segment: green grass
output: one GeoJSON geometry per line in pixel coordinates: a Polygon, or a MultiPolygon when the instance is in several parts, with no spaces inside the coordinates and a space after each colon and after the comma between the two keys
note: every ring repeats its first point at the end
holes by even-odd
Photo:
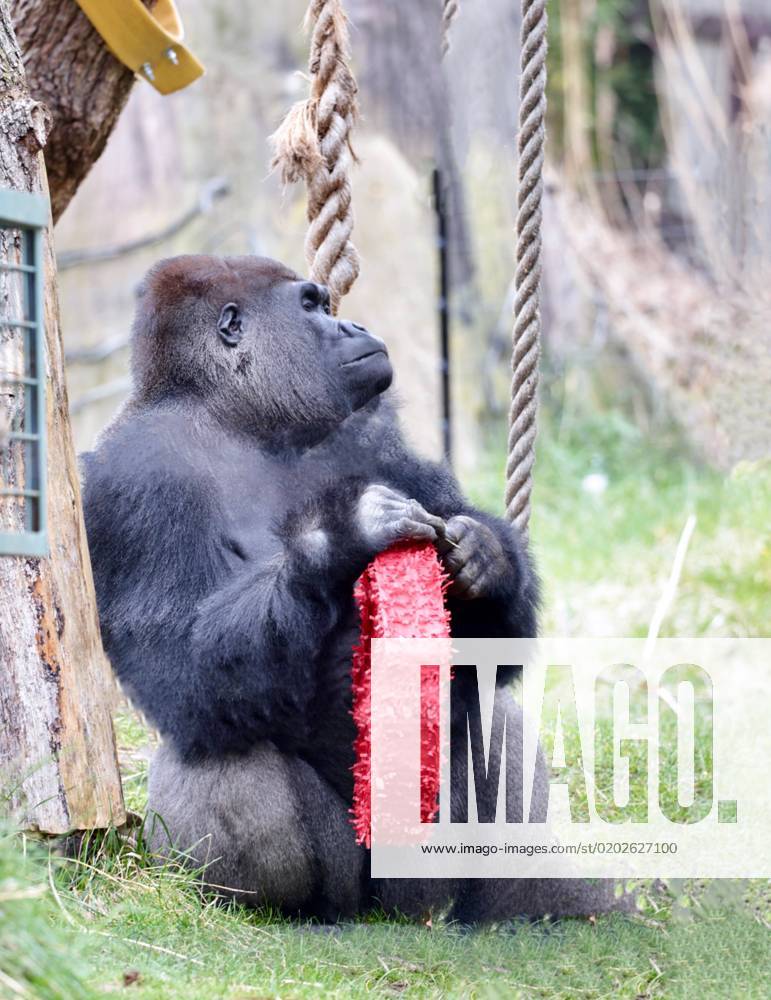
{"type": "Polygon", "coordinates": [[[33,997],[43,1000],[75,1000],[93,996],[85,981],[84,939],[69,932],[57,917],[57,909],[48,882],[45,858],[33,844],[23,844],[7,827],[0,827],[0,998],[33,997]]]}
{"type": "MultiPolygon", "coordinates": [[[[771,995],[771,893],[767,882],[674,883],[671,898],[650,900],[641,916],[488,929],[466,936],[437,922],[433,927],[373,919],[327,932],[266,913],[216,905],[200,898],[193,873],[153,867],[140,844],[129,845],[113,835],[94,841],[76,861],[54,861],[52,890],[45,858],[22,859],[19,841],[0,837],[0,971],[16,985],[17,993],[0,979],[0,997],[77,998],[125,991],[127,996],[162,1000],[383,996],[486,998],[759,998],[771,995]]],[[[543,417],[534,496],[533,541],[545,586],[544,632],[554,634],[645,635],[687,515],[698,518],[678,591],[664,624],[663,635],[763,635],[767,630],[771,467],[746,466],[727,479],[681,457],[675,442],[653,444],[616,414],[606,414],[565,429],[543,417]],[[596,496],[581,484],[593,472],[607,476],[607,489],[596,496]]],[[[125,709],[115,720],[128,804],[139,813],[145,806],[147,761],[155,743],[135,714],[125,709]]],[[[477,501],[495,511],[500,505],[504,446],[497,440],[470,486],[477,501]]],[[[701,757],[697,773],[707,769],[708,759],[701,757]]]]}
{"type": "Polygon", "coordinates": [[[126,807],[132,812],[143,813],[146,807],[146,792],[149,761],[158,743],[157,735],[150,733],[137,714],[126,705],[114,714],[114,725],[126,807]]]}
{"type": "MultiPolygon", "coordinates": [[[[331,995],[345,997],[409,995],[416,997],[641,997],[655,994],[692,999],[699,991],[711,997],[768,996],[768,940],[763,928],[748,916],[738,917],[729,930],[723,921],[705,918],[699,923],[678,923],[667,932],[622,920],[603,921],[597,926],[574,924],[516,934],[487,931],[472,937],[400,926],[356,926],[334,934],[322,934],[278,923],[260,922],[237,912],[205,911],[186,920],[184,914],[158,912],[151,924],[147,906],[127,915],[139,918],[144,934],[154,926],[157,938],[176,947],[185,958],[140,953],[129,943],[114,942],[106,969],[100,944],[94,948],[94,960],[101,963],[101,984],[120,983],[126,970],[139,969],[142,977],[131,992],[146,997],[175,996],[194,998],[266,996],[317,997],[331,995]],[[167,926],[172,919],[178,923],[178,933],[170,938],[167,926]],[[743,989],[751,969],[756,984],[743,989]]],[[[131,927],[122,922],[115,933],[125,934],[131,927]]]]}
{"type": "MultiPolygon", "coordinates": [[[[645,636],[654,608],[670,571],[677,543],[689,514],[697,520],[676,597],[660,634],[675,636],[766,636],[769,628],[768,604],[771,587],[771,461],[740,465],[727,477],[683,457],[678,440],[651,441],[621,415],[611,412],[559,426],[545,411],[542,415],[533,490],[532,545],[544,585],[543,633],[563,636],[645,636]],[[594,495],[583,485],[590,474],[606,477],[605,491],[594,495]]],[[[479,504],[496,512],[501,510],[505,438],[499,429],[467,489],[479,504]]]]}
{"type": "MultiPolygon", "coordinates": [[[[65,865],[59,861],[53,891],[47,888],[44,860],[31,863],[23,884],[38,888],[44,895],[11,903],[11,910],[0,909],[0,967],[6,973],[9,939],[13,956],[22,953],[28,979],[11,965],[30,992],[0,995],[63,998],[91,997],[126,987],[138,998],[354,997],[364,996],[601,998],[606,997],[766,997],[771,989],[768,930],[769,900],[760,911],[757,901],[711,899],[703,887],[684,887],[679,901],[632,920],[620,917],[485,930],[466,936],[452,929],[373,920],[330,930],[285,921],[273,915],[201,902],[190,873],[154,870],[140,851],[111,842],[65,865]]],[[[0,843],[0,855],[18,868],[18,847],[9,853],[7,839],[0,843]]]]}

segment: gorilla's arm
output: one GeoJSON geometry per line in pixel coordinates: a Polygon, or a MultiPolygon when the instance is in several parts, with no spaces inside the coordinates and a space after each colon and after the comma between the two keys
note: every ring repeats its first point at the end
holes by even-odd
{"type": "Polygon", "coordinates": [[[446,467],[419,459],[414,455],[402,453],[396,461],[389,461],[384,471],[390,485],[416,499],[431,513],[443,518],[448,524],[448,536],[455,544],[437,544],[452,574],[460,565],[468,566],[475,585],[468,591],[465,587],[451,589],[448,597],[454,633],[457,637],[531,637],[536,635],[539,594],[538,581],[528,553],[517,531],[505,521],[475,508],[465,499],[455,478],[446,467]]]}
{"type": "Polygon", "coordinates": [[[140,423],[86,459],[85,510],[106,652],[131,697],[186,757],[245,750],[266,737],[287,750],[302,746],[308,735],[308,709],[316,695],[321,657],[343,620],[353,612],[353,583],[374,554],[373,545],[357,530],[352,513],[365,485],[361,481],[341,479],[292,512],[263,512],[261,524],[273,516],[272,530],[261,533],[271,541],[243,546],[229,536],[219,493],[199,456],[190,461],[155,427],[155,438],[144,437],[140,423]]]}
{"type": "Polygon", "coordinates": [[[256,739],[268,738],[284,749],[298,749],[307,744],[313,723],[311,706],[317,706],[329,646],[354,617],[353,587],[355,582],[374,555],[402,537],[435,537],[428,515],[398,501],[393,507],[368,491],[366,478],[344,477],[328,484],[272,523],[272,536],[276,543],[268,553],[236,570],[198,602],[192,621],[191,649],[200,719],[214,732],[231,732],[234,750],[251,746],[256,739]]]}
{"type": "Polygon", "coordinates": [[[163,425],[148,436],[146,422],[137,422],[85,459],[84,504],[105,648],[120,679],[136,703],[185,756],[248,749],[259,738],[301,740],[306,703],[313,695],[313,670],[322,642],[338,622],[346,581],[349,601],[356,570],[354,557],[347,566],[318,558],[315,571],[293,525],[284,525],[283,545],[275,537],[269,554],[246,561],[229,538],[216,484],[207,477],[205,464],[164,440],[163,425]]]}

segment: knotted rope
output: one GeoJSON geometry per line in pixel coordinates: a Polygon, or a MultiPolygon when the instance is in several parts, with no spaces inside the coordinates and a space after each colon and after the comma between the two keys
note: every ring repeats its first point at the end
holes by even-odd
{"type": "Polygon", "coordinates": [[[443,0],[442,22],[441,29],[441,52],[443,59],[447,54],[450,47],[450,29],[459,11],[459,0],[443,0]]]}
{"type": "Polygon", "coordinates": [[[506,470],[506,516],[526,537],[529,523],[536,430],[536,403],[541,323],[540,310],[541,242],[544,148],[545,142],[547,24],[546,0],[522,0],[520,102],[518,148],[518,194],[515,319],[513,337],[511,404],[509,419],[508,459],[506,470]]]}
{"type": "Polygon", "coordinates": [[[312,280],[329,286],[333,309],[335,313],[340,300],[350,289],[359,272],[359,257],[351,238],[353,215],[351,200],[350,168],[354,158],[350,144],[350,135],[357,117],[357,85],[348,64],[350,58],[347,20],[341,0],[311,0],[306,15],[306,28],[312,28],[309,64],[310,98],[294,105],[272,139],[274,150],[273,167],[279,169],[284,184],[305,180],[308,195],[307,212],[309,227],[304,246],[312,280]]]}

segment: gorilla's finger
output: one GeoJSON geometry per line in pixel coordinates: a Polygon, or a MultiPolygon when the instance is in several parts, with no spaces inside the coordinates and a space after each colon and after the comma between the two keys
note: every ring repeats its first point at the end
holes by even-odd
{"type": "Polygon", "coordinates": [[[413,519],[418,519],[420,508],[413,507],[413,502],[405,499],[399,499],[393,501],[389,500],[384,502],[381,509],[385,512],[392,514],[398,514],[405,517],[409,517],[413,519]]]}
{"type": "Polygon", "coordinates": [[[452,549],[460,549],[462,540],[466,533],[466,528],[459,523],[459,519],[457,516],[443,523],[443,529],[439,533],[440,538],[439,542],[440,548],[440,552],[444,553],[452,549]]]}
{"type": "Polygon", "coordinates": [[[463,538],[451,548],[447,555],[448,558],[458,571],[463,568],[470,568],[472,565],[481,567],[482,563],[480,561],[478,552],[471,543],[471,539],[467,538],[463,538]]]}
{"type": "Polygon", "coordinates": [[[390,497],[402,499],[406,499],[405,495],[401,492],[385,484],[374,484],[368,488],[368,490],[384,497],[390,497]]]}
{"type": "Polygon", "coordinates": [[[471,534],[468,525],[462,521],[460,517],[455,517],[447,523],[445,537],[449,544],[455,546],[460,546],[464,539],[471,539],[471,534]]]}
{"type": "Polygon", "coordinates": [[[450,589],[453,596],[463,599],[469,599],[471,595],[471,590],[474,584],[475,580],[472,576],[464,571],[461,571],[458,575],[454,577],[450,589]]]}
{"type": "Polygon", "coordinates": [[[467,585],[465,596],[469,599],[477,599],[489,591],[489,584],[488,575],[484,569],[470,573],[470,580],[467,585]]]}
{"type": "Polygon", "coordinates": [[[417,500],[410,500],[409,516],[414,520],[418,520],[431,525],[435,530],[438,536],[444,532],[445,526],[445,522],[437,516],[429,513],[417,500]]]}
{"type": "Polygon", "coordinates": [[[402,517],[395,525],[398,538],[424,539],[431,541],[435,541],[436,537],[436,533],[434,529],[431,525],[421,522],[413,520],[407,517],[402,517]]]}
{"type": "Polygon", "coordinates": [[[436,544],[439,554],[444,557],[450,553],[450,552],[459,548],[458,543],[449,539],[444,531],[438,531],[438,536],[436,544]]]}
{"type": "Polygon", "coordinates": [[[407,501],[400,499],[396,500],[385,500],[379,505],[379,509],[382,514],[407,516],[409,512],[409,506],[407,501]]]}
{"type": "Polygon", "coordinates": [[[475,597],[486,590],[486,570],[483,564],[476,558],[466,561],[458,557],[457,553],[453,552],[446,556],[442,556],[452,580],[451,592],[454,596],[465,597],[475,597]]]}
{"type": "Polygon", "coordinates": [[[474,599],[480,596],[487,590],[488,582],[488,575],[485,567],[477,560],[472,560],[463,567],[453,580],[453,591],[456,595],[469,599],[474,599]],[[457,594],[455,589],[457,584],[457,594]]]}
{"type": "Polygon", "coordinates": [[[475,526],[476,522],[471,518],[465,515],[456,515],[448,522],[448,526],[456,540],[460,540],[463,537],[475,526]]]}
{"type": "Polygon", "coordinates": [[[439,538],[437,542],[437,546],[447,569],[451,576],[454,577],[461,572],[465,564],[465,560],[462,556],[458,547],[443,548],[443,539],[439,538]]]}
{"type": "Polygon", "coordinates": [[[443,534],[443,540],[451,547],[458,548],[460,540],[451,523],[448,523],[443,534]]]}
{"type": "Polygon", "coordinates": [[[389,506],[404,505],[408,498],[403,494],[387,486],[380,484],[374,484],[365,490],[364,495],[383,506],[389,506]]]}
{"type": "Polygon", "coordinates": [[[460,571],[466,578],[476,580],[476,578],[484,575],[484,567],[475,554],[463,560],[460,571]]]}

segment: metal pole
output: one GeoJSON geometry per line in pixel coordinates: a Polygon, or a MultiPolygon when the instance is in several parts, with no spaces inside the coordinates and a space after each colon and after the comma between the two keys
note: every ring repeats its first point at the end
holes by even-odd
{"type": "Polygon", "coordinates": [[[438,321],[440,337],[440,361],[442,404],[442,416],[441,420],[443,451],[448,463],[452,462],[452,423],[450,369],[450,327],[449,304],[449,273],[447,224],[441,173],[437,166],[432,174],[434,210],[436,217],[436,239],[438,255],[439,284],[438,309],[438,321]]]}

